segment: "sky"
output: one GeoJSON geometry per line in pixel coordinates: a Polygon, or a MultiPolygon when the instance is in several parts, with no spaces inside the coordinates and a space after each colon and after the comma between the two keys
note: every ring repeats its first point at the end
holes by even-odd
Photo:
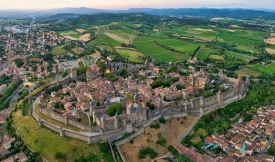
{"type": "Polygon", "coordinates": [[[275,9],[275,0],[216,0],[0,0],[0,10],[15,9],[27,9],[36,10],[57,8],[72,7],[85,7],[103,9],[118,9],[139,8],[143,7],[152,8],[198,8],[202,7],[215,8],[256,8],[271,9],[275,9]]]}

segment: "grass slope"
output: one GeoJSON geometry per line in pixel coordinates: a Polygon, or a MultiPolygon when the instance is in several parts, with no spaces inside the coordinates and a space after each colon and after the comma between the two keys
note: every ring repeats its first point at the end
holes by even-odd
{"type": "Polygon", "coordinates": [[[13,113],[14,126],[18,135],[20,135],[29,147],[33,150],[38,152],[45,158],[49,161],[58,161],[54,157],[55,152],[61,152],[66,154],[67,160],[68,162],[72,161],[76,158],[80,157],[82,155],[91,153],[95,153],[102,158],[101,154],[99,150],[98,145],[94,144],[90,145],[85,142],[73,138],[67,137],[60,137],[59,133],[50,130],[44,127],[40,127],[37,122],[33,117],[29,116],[25,117],[21,116],[21,111],[16,111],[18,112],[13,113]]]}

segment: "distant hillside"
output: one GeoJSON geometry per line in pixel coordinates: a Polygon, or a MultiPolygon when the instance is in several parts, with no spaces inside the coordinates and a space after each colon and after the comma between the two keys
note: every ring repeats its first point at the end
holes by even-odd
{"type": "Polygon", "coordinates": [[[65,13],[84,14],[88,14],[109,13],[143,13],[153,15],[174,16],[180,16],[184,17],[188,16],[199,17],[207,18],[220,17],[227,17],[241,19],[251,19],[256,18],[273,19],[275,16],[275,12],[271,12],[269,9],[270,12],[257,10],[239,9],[218,9],[198,8],[200,9],[187,8],[173,9],[175,8],[167,9],[163,9],[141,8],[134,8],[126,10],[101,10],[89,8],[81,7],[83,8],[68,8],[54,9],[42,11],[42,12],[47,13],[55,14],[58,13],[65,13]]]}
{"type": "Polygon", "coordinates": [[[41,12],[54,14],[65,13],[83,14],[96,14],[105,12],[109,12],[107,11],[98,9],[88,8],[83,7],[79,8],[66,8],[52,9],[41,11],[41,12]]]}
{"type": "Polygon", "coordinates": [[[254,10],[238,9],[158,9],[140,8],[133,8],[126,11],[128,12],[143,13],[157,15],[177,16],[192,16],[208,18],[219,17],[226,17],[242,19],[249,19],[256,18],[260,17],[266,19],[273,19],[275,16],[275,12],[270,12],[254,10]]]}
{"type": "Polygon", "coordinates": [[[80,16],[80,14],[68,13],[60,13],[58,14],[49,16],[50,19],[63,19],[72,18],[76,18],[80,16]]]}

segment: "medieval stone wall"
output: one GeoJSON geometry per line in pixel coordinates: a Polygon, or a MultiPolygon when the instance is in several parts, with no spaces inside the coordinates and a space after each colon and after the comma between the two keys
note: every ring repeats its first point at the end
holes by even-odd
{"type": "Polygon", "coordinates": [[[91,132],[94,131],[99,132],[99,130],[100,128],[96,126],[91,126],[85,125],[81,123],[68,119],[67,118],[67,122],[65,116],[62,115],[53,111],[48,109],[40,108],[40,112],[54,119],[63,123],[71,125],[85,131],[91,132]]]}
{"type": "Polygon", "coordinates": [[[114,130],[115,129],[114,124],[114,119],[107,119],[109,120],[105,120],[105,126],[107,130],[114,130]]]}
{"type": "Polygon", "coordinates": [[[231,88],[229,89],[223,93],[223,99],[225,100],[234,96],[235,94],[236,96],[236,90],[233,88],[231,88]]]}
{"type": "Polygon", "coordinates": [[[213,96],[211,96],[204,99],[205,100],[205,104],[204,107],[210,107],[208,106],[214,105],[218,103],[217,98],[217,96],[215,95],[213,96]]]}

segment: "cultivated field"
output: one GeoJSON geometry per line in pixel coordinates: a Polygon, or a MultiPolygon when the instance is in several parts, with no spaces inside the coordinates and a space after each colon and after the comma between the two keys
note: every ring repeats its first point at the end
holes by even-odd
{"type": "Polygon", "coordinates": [[[179,61],[185,61],[189,59],[190,57],[190,56],[183,54],[178,53],[170,51],[155,44],[153,41],[158,40],[158,39],[151,37],[147,37],[142,36],[135,38],[134,42],[133,42],[136,47],[143,53],[152,57],[156,60],[154,61],[160,62],[179,61]]]}
{"type": "Polygon", "coordinates": [[[76,54],[80,54],[84,52],[84,48],[80,47],[75,47],[77,48],[73,48],[72,51],[76,54]]]}
{"type": "Polygon", "coordinates": [[[259,64],[257,65],[251,66],[250,68],[257,71],[262,73],[271,74],[275,72],[275,64],[270,64],[266,66],[260,65],[259,64]]]}
{"type": "Polygon", "coordinates": [[[226,51],[225,54],[228,56],[240,59],[245,61],[248,62],[254,59],[255,59],[257,58],[246,54],[235,53],[235,52],[226,51]]]}
{"type": "Polygon", "coordinates": [[[240,69],[234,72],[237,74],[241,74],[243,76],[253,76],[257,77],[257,76],[261,75],[261,73],[254,70],[252,70],[248,68],[244,68],[240,69]]]}
{"type": "Polygon", "coordinates": [[[197,55],[197,59],[201,60],[205,60],[208,54],[211,53],[215,53],[215,51],[211,49],[203,48],[205,49],[201,49],[199,53],[197,55]]]}
{"type": "Polygon", "coordinates": [[[211,54],[210,53],[209,58],[215,60],[220,60],[224,61],[224,57],[220,55],[211,54]]]}
{"type": "Polygon", "coordinates": [[[77,29],[75,30],[70,30],[59,32],[59,36],[60,35],[65,38],[72,40],[78,40],[83,41],[85,42],[90,40],[90,38],[91,34],[89,33],[84,34],[82,33],[86,31],[83,29],[77,29]]]}
{"type": "Polygon", "coordinates": [[[269,39],[265,39],[265,42],[269,44],[275,45],[275,38],[267,38],[269,39]]]}
{"type": "Polygon", "coordinates": [[[187,119],[180,118],[179,120],[176,118],[171,120],[167,120],[165,124],[159,124],[162,126],[158,129],[150,128],[149,127],[145,128],[145,132],[141,135],[134,139],[133,145],[129,142],[126,143],[120,146],[127,160],[133,162],[149,162],[153,160],[148,156],[144,159],[139,159],[138,156],[140,149],[150,146],[152,148],[157,152],[157,156],[162,156],[168,153],[167,146],[170,145],[174,145],[179,138],[188,130],[188,127],[198,118],[195,116],[188,116],[187,119]],[[158,133],[161,133],[164,138],[166,138],[167,142],[164,146],[159,145],[155,144],[158,139],[158,133]]]}
{"type": "Polygon", "coordinates": [[[275,49],[270,48],[266,48],[265,51],[272,55],[275,54],[275,49]]]}
{"type": "Polygon", "coordinates": [[[183,52],[189,55],[192,55],[196,49],[200,46],[204,46],[201,44],[191,44],[191,43],[179,40],[171,39],[156,39],[155,41],[162,45],[163,45],[176,50],[182,52],[183,52]]]}
{"type": "Polygon", "coordinates": [[[104,34],[112,39],[113,39],[117,41],[122,43],[129,44],[130,40],[126,39],[123,38],[118,36],[118,35],[110,33],[111,32],[105,32],[104,34]]]}
{"type": "Polygon", "coordinates": [[[145,60],[144,59],[145,56],[141,52],[134,50],[118,48],[116,48],[117,53],[126,59],[128,59],[129,62],[144,63],[145,60]]]}
{"type": "Polygon", "coordinates": [[[52,53],[55,55],[58,55],[67,53],[68,52],[64,49],[62,48],[66,45],[60,45],[62,46],[57,46],[52,49],[52,53]]]}
{"type": "Polygon", "coordinates": [[[78,40],[86,42],[90,40],[90,35],[92,34],[88,33],[85,33],[87,34],[81,35],[78,39],[78,40]]]}
{"type": "Polygon", "coordinates": [[[92,41],[87,44],[88,46],[93,47],[97,46],[98,45],[109,45],[114,47],[116,46],[120,46],[121,44],[120,42],[113,39],[109,37],[104,34],[105,32],[105,26],[97,26],[98,31],[99,33],[99,37],[95,40],[92,41]]]}
{"type": "Polygon", "coordinates": [[[74,30],[69,30],[65,31],[59,32],[60,35],[69,39],[71,38],[78,39],[82,34],[74,30]]]}
{"type": "Polygon", "coordinates": [[[76,31],[82,34],[87,30],[81,29],[76,29],[76,31]]]}

